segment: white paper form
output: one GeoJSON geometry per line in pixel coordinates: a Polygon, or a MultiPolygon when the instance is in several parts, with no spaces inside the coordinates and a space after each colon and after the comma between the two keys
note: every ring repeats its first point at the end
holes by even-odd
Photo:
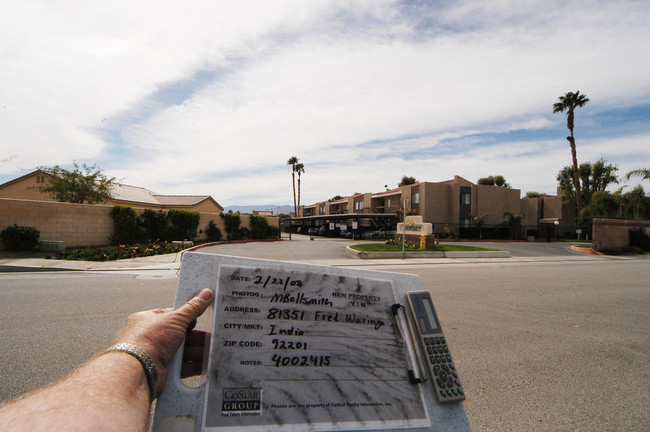
{"type": "Polygon", "coordinates": [[[395,297],[391,280],[371,279],[314,272],[227,265],[221,265],[217,281],[214,324],[202,423],[204,431],[297,431],[406,429],[431,426],[420,385],[411,384],[407,374],[405,348],[391,310],[395,297]]]}

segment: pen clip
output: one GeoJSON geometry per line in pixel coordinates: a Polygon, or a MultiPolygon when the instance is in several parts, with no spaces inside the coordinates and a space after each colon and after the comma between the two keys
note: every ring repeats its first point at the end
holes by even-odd
{"type": "Polygon", "coordinates": [[[397,326],[405,343],[406,349],[407,370],[409,376],[410,382],[414,384],[427,381],[422,372],[424,370],[417,346],[416,347],[416,342],[413,338],[413,332],[407,317],[405,307],[397,303],[392,305],[391,310],[396,319],[397,326]]]}

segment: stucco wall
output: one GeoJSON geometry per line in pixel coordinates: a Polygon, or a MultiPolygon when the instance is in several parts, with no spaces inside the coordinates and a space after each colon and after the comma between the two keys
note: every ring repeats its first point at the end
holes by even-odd
{"type": "MultiPolygon", "coordinates": [[[[488,214],[486,225],[497,225],[505,222],[504,213],[509,212],[516,216],[521,213],[520,194],[520,190],[488,185],[476,185],[472,192],[476,197],[476,203],[472,210],[473,214],[488,214]]],[[[474,205],[474,196],[472,199],[474,205]]]]}
{"type": "Polygon", "coordinates": [[[621,220],[613,219],[603,219],[597,218],[593,220],[593,238],[592,242],[594,249],[598,250],[609,249],[617,249],[630,246],[629,230],[641,228],[645,229],[646,233],[650,235],[650,221],[621,220]]]}
{"type": "MultiPolygon", "coordinates": [[[[40,240],[47,240],[64,241],[67,247],[108,245],[110,236],[113,232],[113,221],[109,213],[113,206],[80,204],[14,199],[0,198],[0,230],[14,224],[35,227],[40,231],[40,240]]],[[[226,236],[225,226],[223,220],[218,213],[201,213],[199,225],[199,233],[195,240],[200,241],[207,240],[206,229],[211,219],[221,230],[224,240],[226,236]]],[[[249,216],[241,215],[241,227],[249,227],[249,216]]],[[[279,217],[267,217],[269,224],[277,227],[279,223],[279,217]]],[[[145,208],[134,208],[139,215],[143,212],[145,208]]],[[[3,248],[2,242],[0,248],[3,248]]]]}

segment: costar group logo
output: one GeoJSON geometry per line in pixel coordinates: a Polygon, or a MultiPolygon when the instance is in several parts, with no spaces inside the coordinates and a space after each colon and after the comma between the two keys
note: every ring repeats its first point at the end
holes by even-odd
{"type": "Polygon", "coordinates": [[[223,390],[222,407],[222,411],[227,412],[261,411],[261,400],[262,388],[226,388],[223,390]]]}

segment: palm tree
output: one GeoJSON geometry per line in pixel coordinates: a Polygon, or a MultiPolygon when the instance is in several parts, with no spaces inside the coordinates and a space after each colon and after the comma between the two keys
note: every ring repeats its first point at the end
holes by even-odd
{"type": "Polygon", "coordinates": [[[298,213],[297,211],[296,196],[296,186],[295,181],[296,165],[297,165],[299,161],[297,157],[293,156],[288,159],[287,164],[292,166],[292,179],[293,191],[294,209],[294,213],[297,217],[298,213]]]}
{"type": "Polygon", "coordinates": [[[297,185],[298,183],[297,203],[297,207],[299,210],[300,206],[301,186],[301,174],[305,172],[304,166],[305,165],[301,163],[297,163],[294,168],[295,172],[298,174],[297,185]]]}
{"type": "Polygon", "coordinates": [[[510,227],[511,231],[511,235],[516,239],[519,239],[519,234],[522,233],[524,226],[525,214],[515,215],[510,212],[505,212],[503,216],[505,218],[507,218],[506,225],[510,227]]]}
{"type": "Polygon", "coordinates": [[[576,194],[576,210],[578,217],[578,222],[580,225],[581,219],[581,195],[579,177],[578,165],[576,153],[576,149],[574,135],[574,113],[575,109],[584,106],[589,100],[586,96],[578,91],[576,93],[568,92],[563,96],[558,97],[558,101],[553,106],[553,113],[557,113],[567,111],[567,126],[570,131],[570,135],[566,139],[569,141],[571,149],[574,172],[574,179],[576,194]]]}
{"type": "Polygon", "coordinates": [[[470,217],[475,225],[479,228],[479,239],[482,239],[482,228],[487,220],[488,214],[484,213],[481,214],[471,215],[470,216],[470,217]]]}
{"type": "Polygon", "coordinates": [[[642,177],[643,180],[650,180],[650,168],[639,168],[634,170],[627,173],[626,177],[628,180],[633,176],[637,176],[642,177]]]}

